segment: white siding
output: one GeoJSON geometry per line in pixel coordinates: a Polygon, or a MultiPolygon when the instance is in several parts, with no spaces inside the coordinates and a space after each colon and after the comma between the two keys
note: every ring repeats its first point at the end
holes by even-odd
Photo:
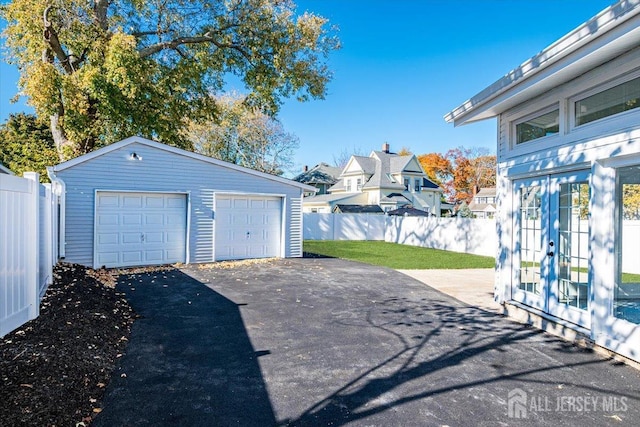
{"type": "MultiPolygon", "coordinates": [[[[139,143],[132,143],[121,148],[72,166],[56,173],[66,184],[66,261],[93,266],[94,195],[96,190],[140,191],[188,193],[190,205],[189,219],[190,227],[188,239],[189,243],[187,261],[196,263],[211,262],[213,258],[213,207],[214,193],[218,191],[244,193],[285,195],[285,205],[290,207],[289,198],[300,198],[303,189],[240,171],[235,170],[139,143]],[[133,151],[143,160],[133,160],[129,157],[133,151]]],[[[285,225],[291,223],[291,212],[288,208],[285,225]]],[[[292,256],[288,249],[284,256],[292,256]]]]}
{"type": "Polygon", "coordinates": [[[640,117],[640,108],[574,128],[570,128],[569,118],[565,119],[562,115],[571,116],[571,108],[567,108],[571,103],[575,96],[599,86],[615,77],[620,76],[640,67],[640,48],[637,48],[566,83],[545,93],[545,94],[512,108],[498,117],[498,162],[508,162],[508,166],[521,163],[524,157],[532,161],[548,158],[553,162],[549,167],[561,167],[575,162],[577,157],[571,158],[568,154],[597,150],[598,154],[595,158],[601,159],[602,154],[609,149],[609,153],[622,154],[618,152],[620,141],[620,130],[637,128],[640,117]],[[510,128],[513,122],[550,105],[558,105],[561,111],[560,130],[559,134],[520,144],[510,148],[509,138],[510,128]],[[606,135],[612,135],[614,138],[604,139],[606,135]],[[593,140],[594,136],[598,136],[598,141],[593,140]]]}

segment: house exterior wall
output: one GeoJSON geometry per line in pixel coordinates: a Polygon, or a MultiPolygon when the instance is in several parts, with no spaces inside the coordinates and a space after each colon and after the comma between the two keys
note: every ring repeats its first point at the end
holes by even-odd
{"type": "Polygon", "coordinates": [[[617,256],[616,223],[620,201],[616,199],[616,170],[621,167],[640,164],[640,108],[634,109],[579,126],[573,123],[575,101],[595,90],[617,84],[618,78],[634,78],[640,76],[640,48],[636,48],[542,95],[508,110],[498,116],[498,162],[497,199],[498,241],[496,294],[501,302],[514,300],[514,285],[520,265],[518,250],[520,243],[516,221],[518,214],[516,186],[520,179],[547,179],[585,172],[590,189],[588,231],[588,259],[590,287],[589,309],[582,324],[596,343],[636,360],[640,360],[640,325],[614,316],[612,312],[618,262],[617,256]],[[560,110],[559,133],[520,144],[515,144],[515,124],[518,120],[555,106],[560,110]]]}
{"type": "Polygon", "coordinates": [[[294,212],[301,207],[302,189],[239,171],[163,150],[142,143],[133,143],[57,172],[56,176],[66,183],[66,214],[65,261],[91,266],[93,262],[95,191],[102,190],[177,193],[187,193],[189,207],[187,215],[189,227],[187,261],[193,263],[213,262],[213,242],[214,222],[213,218],[214,198],[216,192],[230,192],[260,194],[275,194],[284,196],[283,208],[285,212],[283,227],[286,231],[284,241],[284,257],[302,256],[302,219],[301,212],[294,212]],[[132,151],[141,157],[141,161],[129,159],[132,151]]]}

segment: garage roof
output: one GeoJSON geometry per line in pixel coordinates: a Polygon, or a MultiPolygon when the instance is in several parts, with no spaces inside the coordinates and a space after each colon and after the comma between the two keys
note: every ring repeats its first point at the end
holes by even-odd
{"type": "Polygon", "coordinates": [[[242,172],[262,178],[278,182],[287,185],[300,188],[306,191],[314,192],[318,190],[314,187],[285,178],[265,173],[199,154],[178,148],[137,136],[133,136],[128,138],[70,160],[59,164],[53,167],[53,172],[59,172],[95,158],[127,146],[133,144],[142,144],[179,155],[184,156],[233,170],[242,172]]]}
{"type": "Polygon", "coordinates": [[[608,61],[637,46],[640,38],[640,0],[622,0],[607,8],[530,59],[444,116],[446,121],[456,126],[493,117],[525,101],[533,98],[578,76],[608,61]]]}

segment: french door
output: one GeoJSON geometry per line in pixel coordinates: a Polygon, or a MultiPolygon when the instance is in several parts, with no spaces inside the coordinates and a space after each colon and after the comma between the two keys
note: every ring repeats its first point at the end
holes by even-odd
{"type": "Polygon", "coordinates": [[[589,310],[590,291],[589,256],[589,171],[568,173],[514,181],[515,212],[514,219],[514,272],[512,284],[512,299],[576,324],[588,327],[590,323],[589,310]]]}

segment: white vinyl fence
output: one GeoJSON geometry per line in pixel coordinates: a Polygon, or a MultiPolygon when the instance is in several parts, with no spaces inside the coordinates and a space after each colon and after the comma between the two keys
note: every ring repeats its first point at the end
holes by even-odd
{"type": "Polygon", "coordinates": [[[497,237],[495,220],[487,219],[388,216],[377,214],[342,214],[320,213],[304,213],[304,240],[378,240],[402,244],[489,256],[495,257],[497,249],[497,237]]]}
{"type": "Polygon", "coordinates": [[[408,217],[390,216],[387,220],[385,232],[385,241],[402,244],[487,256],[495,257],[497,252],[497,235],[495,219],[448,218],[432,217],[408,217]]]}
{"type": "Polygon", "coordinates": [[[0,337],[38,316],[40,300],[53,278],[52,269],[57,259],[57,204],[52,194],[50,185],[40,185],[39,175],[35,173],[26,173],[24,178],[0,173],[0,337]]]}
{"type": "Polygon", "coordinates": [[[343,214],[321,213],[304,213],[303,224],[304,222],[304,240],[385,240],[385,235],[384,231],[385,225],[385,215],[377,214],[343,214]]]}

